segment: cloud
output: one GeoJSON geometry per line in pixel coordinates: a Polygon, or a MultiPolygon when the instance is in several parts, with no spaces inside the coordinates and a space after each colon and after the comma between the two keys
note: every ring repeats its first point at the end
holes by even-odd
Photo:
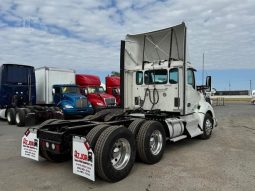
{"type": "Polygon", "coordinates": [[[255,45],[255,2],[251,0],[243,0],[242,2],[235,0],[215,0],[206,1],[192,0],[188,1],[180,0],[139,0],[126,1],[120,0],[103,1],[97,0],[92,1],[84,0],[62,0],[61,2],[57,0],[48,1],[38,0],[34,1],[26,0],[21,1],[15,0],[2,0],[0,7],[0,63],[16,63],[34,65],[35,67],[44,66],[50,66],[72,68],[78,71],[110,71],[119,69],[119,50],[120,40],[125,38],[126,34],[145,32],[171,26],[185,21],[188,26],[189,48],[191,60],[195,67],[201,68],[202,62],[202,54],[205,53],[206,57],[206,65],[207,69],[255,68],[253,62],[255,59],[254,49],[255,45]]]}

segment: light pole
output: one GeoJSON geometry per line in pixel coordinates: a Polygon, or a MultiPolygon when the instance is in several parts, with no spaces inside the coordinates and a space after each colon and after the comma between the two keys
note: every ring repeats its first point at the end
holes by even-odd
{"type": "Polygon", "coordinates": [[[205,59],[204,54],[203,52],[203,57],[202,70],[202,84],[204,84],[204,61],[205,59]]]}
{"type": "Polygon", "coordinates": [[[250,80],[250,95],[252,95],[252,80],[250,80]]]}

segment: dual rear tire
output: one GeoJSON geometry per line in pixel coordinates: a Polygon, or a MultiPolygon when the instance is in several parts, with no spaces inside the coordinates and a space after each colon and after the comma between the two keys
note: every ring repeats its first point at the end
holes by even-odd
{"type": "Polygon", "coordinates": [[[161,123],[154,121],[147,121],[139,119],[134,121],[130,124],[129,129],[122,126],[117,126],[99,125],[95,127],[87,134],[86,138],[91,147],[94,152],[95,156],[95,170],[97,175],[101,178],[107,181],[112,182],[116,182],[126,177],[130,172],[134,164],[135,160],[137,154],[142,161],[148,164],[154,164],[158,162],[162,157],[164,152],[165,146],[165,131],[161,123]]]}
{"type": "Polygon", "coordinates": [[[164,153],[166,142],[166,138],[165,131],[163,126],[160,122],[154,121],[146,121],[140,128],[136,137],[137,149],[139,158],[145,163],[150,164],[154,164],[160,161],[164,153]]]}
{"type": "Polygon", "coordinates": [[[95,166],[96,174],[103,179],[110,182],[116,182],[126,177],[129,173],[133,167],[136,155],[136,148],[134,135],[126,128],[122,126],[113,126],[99,125],[92,129],[86,137],[95,154],[95,166]]]}
{"type": "Polygon", "coordinates": [[[20,108],[16,109],[12,108],[8,108],[10,109],[7,109],[6,118],[7,116],[7,121],[9,125],[13,125],[15,124],[20,127],[25,126],[26,118],[26,114],[31,111],[27,108],[20,108]]]}
{"type": "Polygon", "coordinates": [[[130,124],[129,128],[131,132],[135,135],[136,140],[137,154],[137,158],[143,162],[149,164],[154,164],[160,161],[164,153],[166,141],[166,137],[165,132],[163,125],[159,122],[155,121],[151,121],[151,120],[147,121],[144,119],[136,119],[130,124]]]}

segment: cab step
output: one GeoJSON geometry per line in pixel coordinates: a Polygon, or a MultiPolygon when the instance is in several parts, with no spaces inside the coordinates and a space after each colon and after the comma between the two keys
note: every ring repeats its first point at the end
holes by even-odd
{"type": "Polygon", "coordinates": [[[183,139],[187,138],[187,135],[183,135],[173,138],[171,138],[170,141],[175,142],[176,142],[183,139]]]}

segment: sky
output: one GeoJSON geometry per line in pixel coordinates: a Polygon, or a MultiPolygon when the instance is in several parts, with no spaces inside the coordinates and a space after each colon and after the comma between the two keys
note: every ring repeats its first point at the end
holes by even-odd
{"type": "Polygon", "coordinates": [[[202,65],[202,55],[205,54],[205,75],[212,75],[214,87],[218,90],[250,89],[250,79],[253,90],[255,87],[255,0],[209,0],[205,1],[199,0],[132,0],[128,1],[122,0],[53,0],[49,1],[41,0],[1,0],[0,7],[0,63],[12,63],[32,65],[36,67],[46,66],[75,69],[79,73],[98,74],[102,79],[112,71],[119,71],[120,40],[125,38],[125,34],[133,34],[156,30],[185,22],[188,29],[188,43],[189,53],[192,65],[199,70],[197,78],[198,84],[202,83],[201,71],[202,65]]]}

